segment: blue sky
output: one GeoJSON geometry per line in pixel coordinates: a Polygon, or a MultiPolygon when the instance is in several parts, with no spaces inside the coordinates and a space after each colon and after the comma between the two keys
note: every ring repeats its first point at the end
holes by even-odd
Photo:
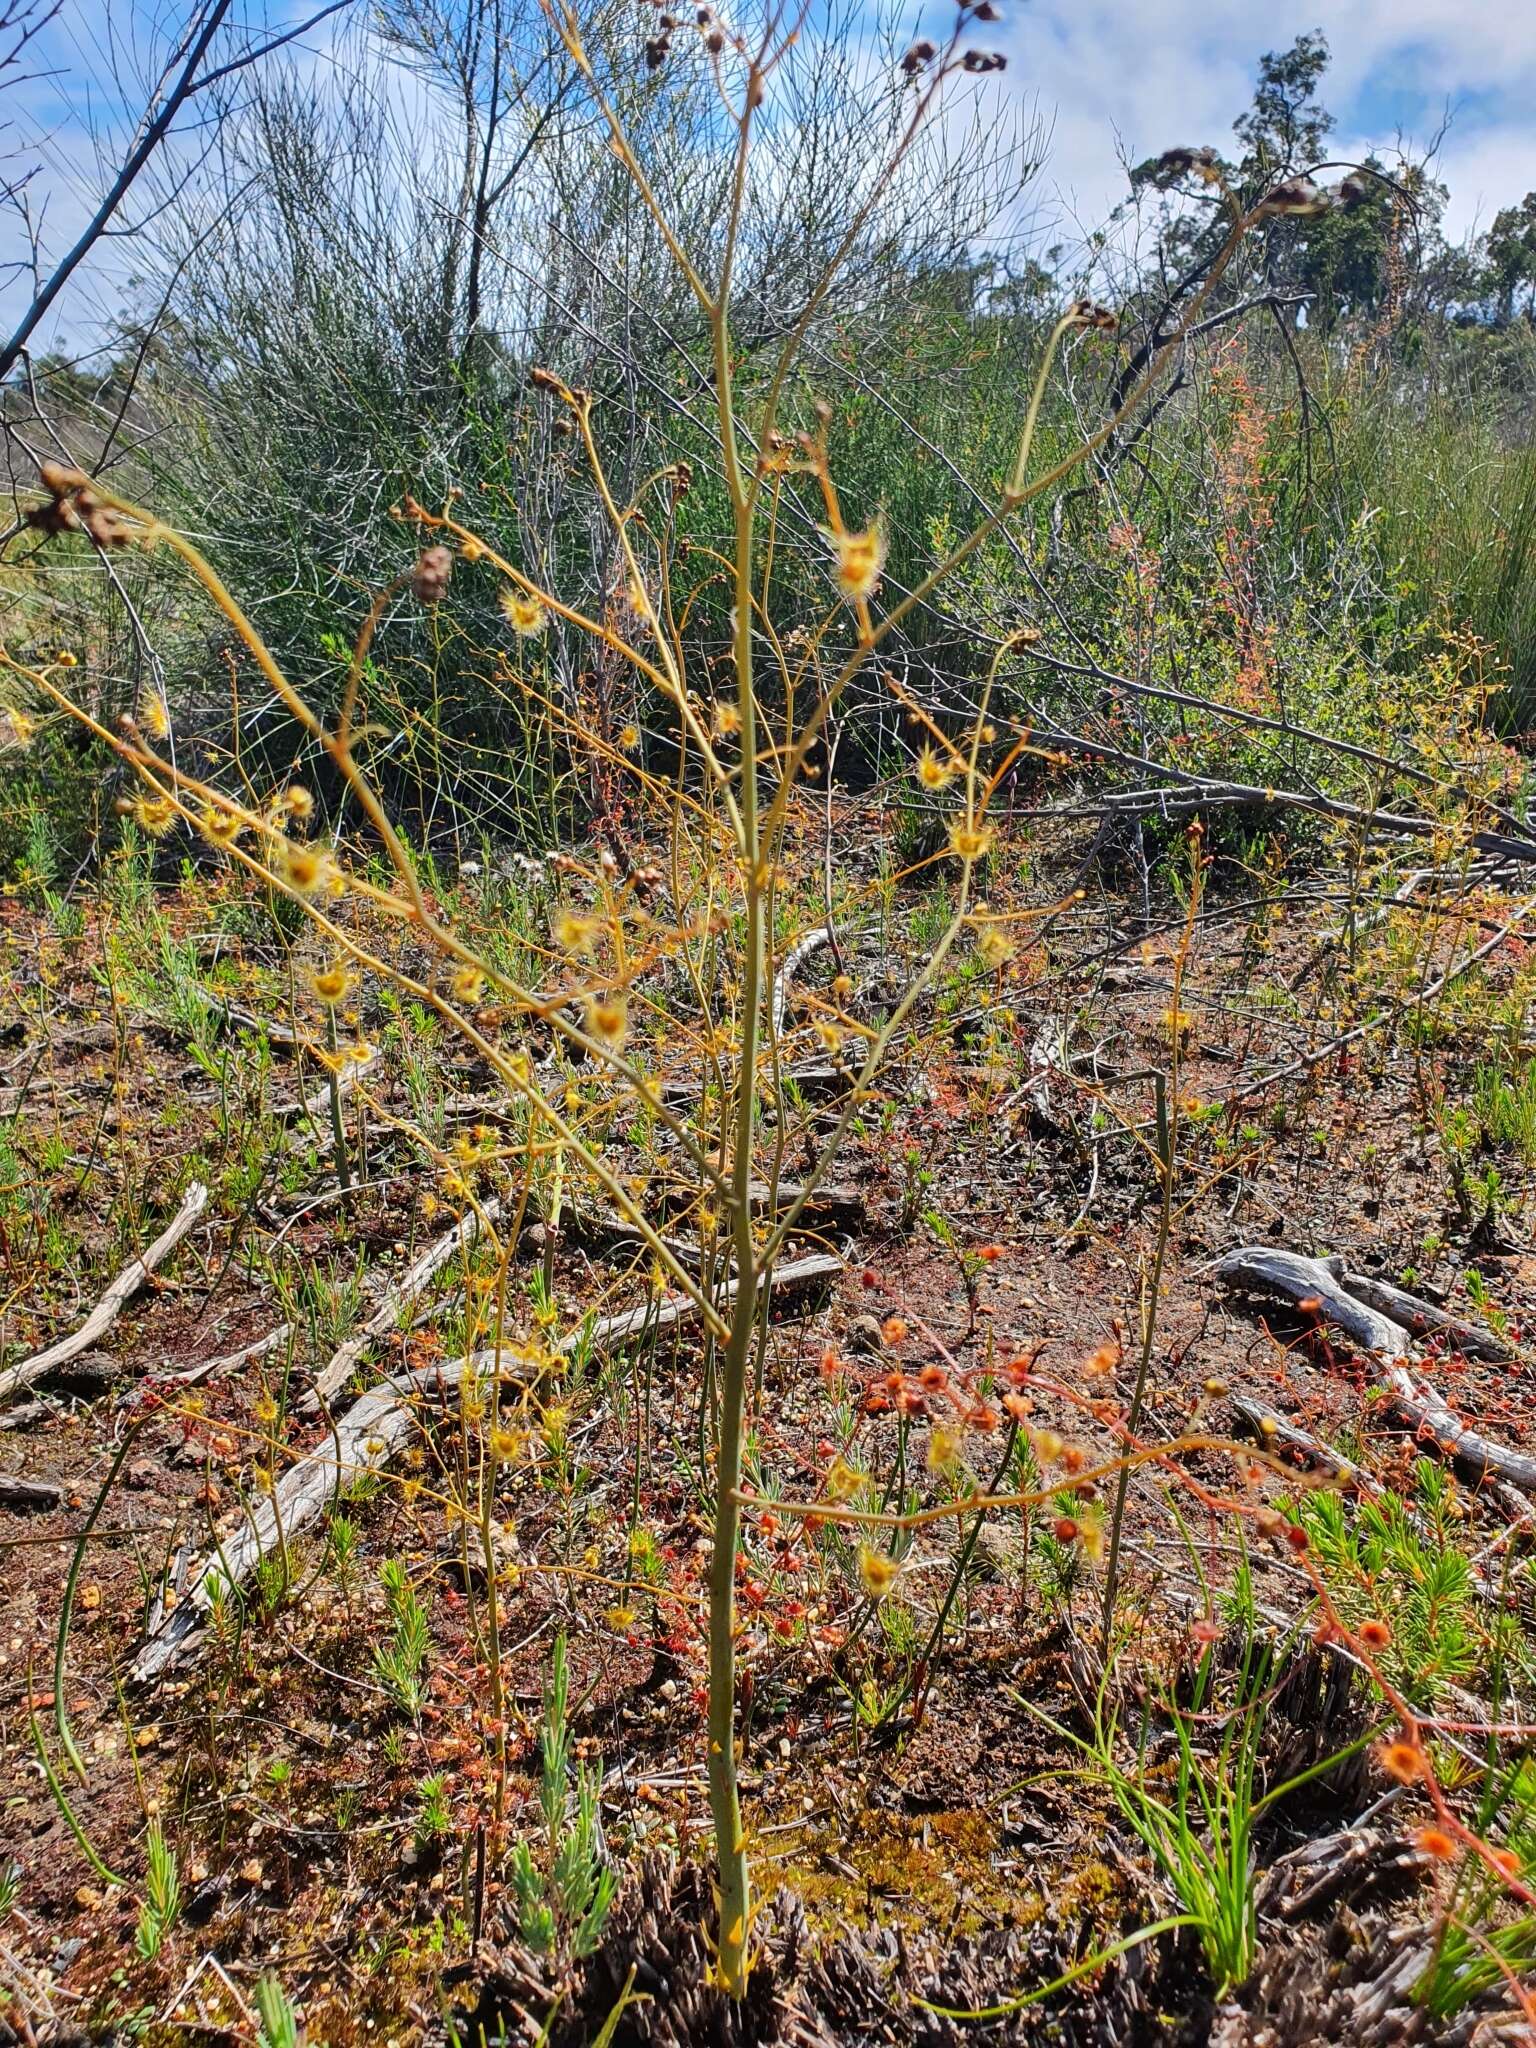
{"type": "Polygon", "coordinates": [[[1100,220],[1124,189],[1116,171],[1120,154],[1135,162],[1172,144],[1230,144],[1232,120],[1251,94],[1255,64],[1263,51],[1286,48],[1300,32],[1321,28],[1334,55],[1323,98],[1337,118],[1336,153],[1347,158],[1403,140],[1421,145],[1452,117],[1439,154],[1440,174],[1453,194],[1446,225],[1454,237],[1488,223],[1494,211],[1536,187],[1536,4],[1528,0],[1288,0],[1257,9],[1245,0],[1032,0],[1009,12],[1002,34],[1014,90],[1037,92],[1042,114],[1052,121],[1051,184],[1084,227],[1100,220]]]}
{"type": "MultiPolygon", "coordinates": [[[[1227,145],[1233,119],[1250,97],[1256,59],[1307,29],[1322,28],[1334,52],[1324,97],[1339,120],[1335,138],[1340,157],[1426,141],[1450,115],[1438,166],[1453,195],[1447,226],[1455,237],[1487,224],[1497,208],[1536,188],[1536,0],[1302,0],[1257,9],[1244,0],[1004,0],[1005,20],[985,36],[1009,54],[1005,91],[1036,107],[1050,134],[1050,155],[1038,197],[1040,217],[1069,243],[1100,224],[1125,191],[1120,159],[1135,161],[1175,143],[1227,145]]],[[[126,59],[126,72],[146,75],[166,24],[182,18],[186,0],[67,0],[47,34],[42,61],[55,72],[0,94],[0,148],[40,167],[30,192],[45,205],[45,243],[54,252],[68,245],[100,187],[91,123],[113,140],[109,49],[126,59]]],[[[78,347],[121,304],[133,272],[132,246],[121,242],[102,252],[71,293],[44,346],[62,337],[78,347]]],[[[246,0],[249,21],[284,25],[305,17],[289,0],[246,0]]],[[[23,241],[14,222],[0,218],[0,262],[20,254],[23,241]]],[[[0,291],[0,321],[17,309],[18,287],[0,291]]],[[[321,63],[336,26],[329,23],[316,37],[321,63]]]]}

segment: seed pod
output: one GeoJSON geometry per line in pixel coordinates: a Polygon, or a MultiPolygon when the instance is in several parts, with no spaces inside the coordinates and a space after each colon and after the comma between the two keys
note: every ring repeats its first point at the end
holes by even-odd
{"type": "Polygon", "coordinates": [[[52,460],[44,460],[39,467],[39,474],[43,487],[58,497],[87,488],[90,479],[79,469],[64,465],[52,460]]]}
{"type": "Polygon", "coordinates": [[[1308,175],[1285,181],[1273,188],[1263,201],[1264,212],[1297,217],[1308,217],[1327,211],[1329,199],[1308,175]]]}
{"type": "Polygon", "coordinates": [[[418,560],[412,575],[412,588],[419,601],[426,605],[435,605],[446,595],[452,571],[453,561],[452,553],[446,546],[439,544],[424,550],[418,560]]]}
{"type": "Polygon", "coordinates": [[[920,40],[909,47],[901,60],[901,68],[908,77],[915,76],[929,65],[937,54],[934,44],[926,40],[920,40]]]}

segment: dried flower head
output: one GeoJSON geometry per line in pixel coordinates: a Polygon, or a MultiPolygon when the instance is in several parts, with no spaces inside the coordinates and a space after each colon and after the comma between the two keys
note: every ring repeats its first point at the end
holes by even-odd
{"type": "Polygon", "coordinates": [[[994,971],[1000,970],[1014,958],[1017,949],[1005,931],[998,925],[989,923],[982,928],[976,939],[976,952],[985,967],[994,971]]]}
{"type": "Polygon", "coordinates": [[[1088,298],[1082,298],[1075,302],[1070,311],[1069,317],[1076,326],[1114,333],[1118,327],[1118,315],[1111,309],[1099,302],[1088,298]]]}
{"type": "Polygon", "coordinates": [[[449,548],[440,543],[425,549],[419,556],[411,577],[412,588],[418,600],[425,605],[435,605],[447,594],[453,566],[453,557],[449,548]]]}
{"type": "Polygon", "coordinates": [[[245,821],[240,814],[231,810],[222,809],[210,802],[203,805],[198,818],[199,828],[210,841],[219,847],[227,847],[235,843],[245,828],[245,821]]]}
{"type": "Polygon", "coordinates": [[[321,849],[288,839],[279,841],[273,859],[274,870],[285,884],[297,894],[307,896],[340,893],[342,885],[339,873],[329,855],[321,849]]]}
{"type": "Polygon", "coordinates": [[[565,952],[584,954],[591,951],[599,930],[598,921],[584,917],[566,908],[557,914],[553,923],[553,935],[558,946],[565,952]]]}
{"type": "Polygon", "coordinates": [[[936,45],[925,39],[914,42],[904,54],[901,60],[901,69],[908,78],[915,77],[933,62],[937,54],[936,45]]]}
{"type": "Polygon", "coordinates": [[[177,811],[169,798],[160,796],[150,797],[140,796],[132,803],[131,814],[136,824],[151,837],[159,838],[168,834],[175,821],[177,811]]]}
{"type": "Polygon", "coordinates": [[[1409,1785],[1418,1781],[1424,1774],[1424,1757],[1418,1746],[1406,1740],[1398,1739],[1383,1745],[1377,1753],[1377,1759],[1384,1771],[1401,1784],[1409,1785]]]}
{"type": "Polygon", "coordinates": [[[854,1497],[859,1490],[862,1482],[861,1474],[839,1453],[834,1458],[826,1476],[825,1492],[828,1499],[835,1502],[844,1502],[854,1497]]]}
{"type": "Polygon", "coordinates": [[[1310,217],[1326,212],[1330,203],[1328,195],[1321,190],[1310,176],[1304,175],[1278,183],[1266,196],[1263,203],[1263,212],[1295,217],[1310,217]]]}
{"type": "Polygon", "coordinates": [[[627,1013],[624,999],[618,995],[589,998],[585,1012],[586,1027],[589,1035],[610,1050],[615,1050],[623,1044],[627,1028],[627,1013]]]}
{"type": "Polygon", "coordinates": [[[982,74],[1004,71],[1007,61],[1005,55],[999,52],[984,52],[976,50],[967,50],[962,59],[962,67],[967,73],[982,74]]]}
{"type": "Polygon", "coordinates": [[[984,858],[991,846],[994,836],[991,828],[964,818],[953,820],[948,828],[949,849],[957,858],[970,862],[984,858]]]}
{"type": "Polygon", "coordinates": [[[930,746],[925,745],[918,757],[915,771],[918,780],[923,787],[930,790],[938,790],[948,782],[954,772],[953,765],[936,754],[930,746]]]}
{"type": "Polygon", "coordinates": [[[951,1474],[959,1470],[964,1463],[964,1447],[962,1434],[958,1429],[947,1425],[935,1425],[929,1435],[927,1454],[928,1469],[936,1473],[951,1474]]]}
{"type": "Polygon", "coordinates": [[[1218,154],[1209,147],[1193,148],[1176,146],[1164,152],[1154,165],[1151,176],[1153,184],[1163,189],[1192,172],[1196,173],[1206,182],[1212,182],[1220,175],[1218,154]]]}

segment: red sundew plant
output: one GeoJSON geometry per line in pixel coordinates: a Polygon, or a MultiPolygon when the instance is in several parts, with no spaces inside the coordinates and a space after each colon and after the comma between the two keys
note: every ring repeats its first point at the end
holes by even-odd
{"type": "MultiPolygon", "coordinates": [[[[1349,1656],[1366,1674],[1398,1726],[1395,1734],[1379,1743],[1372,1754],[1385,1776],[1421,1792],[1432,1812],[1416,1839],[1426,1857],[1447,1864],[1466,1854],[1474,1859],[1516,1905],[1536,1906],[1518,1857],[1494,1844],[1458,1815],[1436,1772],[1427,1742],[1439,1730],[1480,1735],[1529,1735],[1522,1725],[1468,1724],[1417,1711],[1381,1668],[1380,1656],[1394,1641],[1390,1624],[1374,1615],[1351,1627],[1342,1615],[1302,1526],[1256,1494],[1265,1479],[1295,1485],[1296,1473],[1278,1460],[1219,1436],[1191,1430],[1166,1443],[1150,1443],[1133,1436],[1120,1400],[1092,1395],[1017,1358],[1003,1368],[1011,1389],[1003,1404],[1015,1428],[1027,1433],[1041,1482],[1024,1492],[974,1486],[955,1499],[903,1512],[849,1505],[846,1487],[827,1485],[817,1502],[779,1501],[774,1518],[801,1517],[809,1528],[838,1525],[859,1536],[859,1578],[872,1601],[885,1598],[899,1578],[899,1561],[874,1546],[877,1539],[899,1540],[946,1520],[1046,1511],[1054,1541],[1100,1560],[1104,1542],[1095,1522],[1061,1507],[1063,1491],[1092,1494],[1112,1479],[1149,1466],[1189,1495],[1219,1525],[1245,1524],[1265,1543],[1281,1548],[1306,1578],[1319,1615],[1312,1640],[1349,1656]],[[1036,1396],[1079,1413],[1087,1423],[1108,1433],[1119,1448],[1108,1455],[1093,1453],[1032,1418],[1036,1396]],[[1192,1452],[1229,1454],[1244,1488],[1239,1494],[1215,1491],[1183,1462],[1192,1452]]],[[[909,1329],[931,1345],[943,1363],[919,1368],[918,1398],[928,1400],[942,1392],[954,1395],[968,1380],[935,1334],[914,1314],[909,1329]]],[[[1207,1651],[1223,1638],[1221,1626],[1206,1618],[1190,1624],[1190,1641],[1207,1651]]],[[[1522,2008],[1532,2010],[1522,1989],[1522,2008]]]]}

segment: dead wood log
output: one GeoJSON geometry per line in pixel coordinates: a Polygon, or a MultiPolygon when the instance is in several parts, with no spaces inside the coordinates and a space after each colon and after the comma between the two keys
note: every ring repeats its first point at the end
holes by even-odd
{"type": "MultiPolygon", "coordinates": [[[[263,1336],[233,1350],[171,1373],[156,1376],[160,1386],[193,1387],[259,1360],[282,1348],[294,1334],[294,1325],[285,1322],[263,1336]]],[[[139,1398],[139,1389],[125,1398],[131,1402],[139,1398]]]]}
{"type": "Polygon", "coordinates": [[[408,1438],[414,1421],[413,1398],[456,1389],[466,1374],[496,1373],[499,1363],[495,1352],[480,1352],[445,1365],[420,1369],[386,1379],[361,1396],[326,1438],[285,1473],[270,1494],[258,1501],[246,1522],[208,1552],[192,1570],[185,1593],[142,1644],[129,1673],[135,1683],[149,1683],[174,1666],[185,1644],[206,1619],[217,1593],[233,1593],[252,1576],[264,1558],[293,1543],[317,1521],[347,1484],[368,1473],[384,1470],[408,1438]]]}
{"type": "Polygon", "coordinates": [[[475,1242],[483,1223],[494,1224],[501,1215],[501,1200],[493,1196],[477,1209],[468,1210],[456,1225],[433,1243],[389,1289],[358,1331],[340,1346],[298,1405],[299,1414],[312,1414],[340,1390],[369,1347],[395,1329],[403,1310],[423,1292],[434,1277],[455,1255],[475,1242]]]}
{"type": "Polygon", "coordinates": [[[1357,1482],[1360,1476],[1353,1465],[1328,1446],[1260,1402],[1243,1394],[1231,1394],[1228,1404],[1237,1432],[1250,1436],[1275,1458],[1309,1472],[1320,1473],[1346,1486],[1357,1482]]]}
{"type": "Polygon", "coordinates": [[[776,1040],[782,1033],[793,980],[805,963],[818,952],[834,944],[834,935],[830,927],[819,927],[807,933],[792,945],[782,962],[773,985],[771,1004],[772,1036],[776,1040]]]}
{"type": "MultiPolygon", "coordinates": [[[[1238,1433],[1250,1434],[1274,1456],[1297,1463],[1302,1469],[1331,1478],[1341,1487],[1379,1501],[1383,1490],[1337,1452],[1254,1398],[1233,1394],[1229,1399],[1229,1407],[1238,1433]]],[[[1481,1596],[1500,1605],[1504,1596],[1498,1586],[1473,1569],[1471,1583],[1481,1596]]],[[[1433,1545],[1435,1536],[1427,1520],[1405,1501],[1401,1510],[1420,1536],[1433,1545]]]]}
{"type": "Polygon", "coordinates": [[[1536,1458],[1514,1451],[1467,1426],[1431,1384],[1405,1362],[1413,1358],[1412,1334],[1428,1329],[1451,1329],[1464,1350],[1463,1337],[1498,1342],[1490,1334],[1460,1323],[1402,1290],[1348,1273],[1340,1256],[1317,1260],[1271,1247],[1245,1246],[1216,1261],[1216,1276],[1230,1286],[1277,1293],[1297,1303],[1308,1302],[1362,1345],[1391,1361],[1385,1378],[1395,1409],[1445,1456],[1474,1478],[1502,1480],[1527,1493],[1536,1493],[1536,1458]],[[1371,1302],[1360,1298],[1361,1287],[1372,1296],[1371,1302]]]}
{"type": "MultiPolygon", "coordinates": [[[[276,1118],[297,1124],[314,1123],[330,1114],[333,1090],[333,1077],[328,1076],[310,1096],[274,1106],[272,1113],[276,1118]]],[[[359,1081],[382,1063],[383,1054],[374,1050],[362,1060],[346,1060],[338,1069],[334,1077],[335,1098],[343,1100],[352,1093],[359,1081]]]]}
{"type": "Polygon", "coordinates": [[[1225,1255],[1215,1263],[1215,1275],[1227,1286],[1253,1292],[1279,1294],[1295,1303],[1316,1302],[1317,1312],[1341,1328],[1366,1349],[1394,1358],[1406,1356],[1410,1348],[1408,1337],[1398,1323],[1348,1291],[1343,1258],[1317,1259],[1265,1246],[1243,1246],[1225,1255]]]}
{"type": "MultiPolygon", "coordinates": [[[[254,1574],[264,1557],[290,1545],[314,1525],[345,1485],[363,1474],[383,1471],[409,1438],[414,1419],[413,1401],[453,1393],[466,1375],[507,1377],[508,1351],[482,1350],[459,1360],[394,1375],[365,1392],[337,1422],[329,1435],[290,1469],[236,1531],[209,1551],[187,1575],[187,1590],[142,1643],[129,1673],[133,1683],[151,1683],[180,1662],[210,1611],[216,1588],[238,1589],[254,1574]]],[[[674,1298],[602,1318],[585,1333],[578,1331],[562,1341],[562,1352],[583,1340],[598,1353],[618,1349],[628,1342],[683,1324],[699,1314],[696,1304],[685,1298],[674,1298]]],[[[842,1261],[822,1253],[777,1268],[770,1283],[774,1294],[830,1279],[843,1270],[842,1261]]],[[[716,1301],[722,1308],[734,1300],[739,1287],[733,1279],[721,1289],[716,1301]]]]}
{"type": "Polygon", "coordinates": [[[223,998],[209,995],[206,998],[213,1013],[227,1023],[266,1037],[271,1045],[292,1048],[315,1049],[315,1043],[303,1034],[277,1020],[262,1018],[223,998]]]}
{"type": "Polygon", "coordinates": [[[174,1219],[149,1249],[129,1262],[111,1283],[78,1329],[0,1375],[0,1399],[28,1386],[95,1345],[135,1293],[191,1229],[202,1214],[208,1200],[208,1189],[201,1182],[192,1182],[174,1219]]]}
{"type": "Polygon", "coordinates": [[[1431,1385],[1400,1365],[1389,1372],[1388,1381],[1396,1411],[1414,1427],[1416,1436],[1431,1439],[1436,1449],[1474,1479],[1494,1478],[1508,1483],[1528,1494],[1536,1494],[1536,1458],[1514,1451],[1467,1426],[1431,1385]]]}
{"type": "Polygon", "coordinates": [[[0,1474],[0,1508],[13,1512],[45,1512],[58,1507],[63,1499],[63,1488],[55,1483],[30,1479],[18,1474],[0,1474]]]}
{"type": "Polygon", "coordinates": [[[1463,1322],[1441,1308],[1377,1278],[1350,1272],[1346,1274],[1344,1282],[1348,1292],[1417,1338],[1432,1334],[1444,1334],[1453,1349],[1463,1355],[1497,1363],[1510,1363],[1515,1355],[1508,1345],[1485,1327],[1463,1322]]]}
{"type": "Polygon", "coordinates": [[[47,1404],[39,1399],[28,1402],[20,1403],[0,1414],[0,1432],[9,1432],[29,1429],[46,1419],[53,1412],[47,1404]]]}

